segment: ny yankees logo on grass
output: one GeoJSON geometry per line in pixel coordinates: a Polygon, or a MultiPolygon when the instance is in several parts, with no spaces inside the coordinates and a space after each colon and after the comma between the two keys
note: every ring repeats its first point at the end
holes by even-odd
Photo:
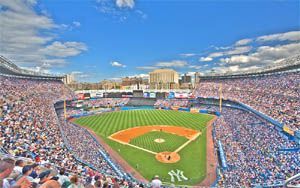
{"type": "Polygon", "coordinates": [[[176,177],[178,182],[180,182],[184,180],[184,181],[188,180],[188,178],[184,176],[183,171],[176,169],[176,173],[174,170],[172,170],[169,172],[168,173],[171,177],[171,182],[175,182],[175,177],[176,177]]]}

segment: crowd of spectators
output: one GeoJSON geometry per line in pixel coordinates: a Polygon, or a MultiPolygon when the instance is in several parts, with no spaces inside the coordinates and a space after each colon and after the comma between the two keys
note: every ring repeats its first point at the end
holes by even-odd
{"type": "Polygon", "coordinates": [[[104,148],[97,142],[91,134],[87,132],[87,130],[70,122],[65,120],[62,109],[57,111],[63,135],[66,140],[65,140],[74,155],[75,155],[81,160],[89,164],[103,172],[108,175],[118,176],[116,175],[118,175],[107,162],[100,153],[99,150],[101,150],[105,152],[104,148]]]}
{"type": "Polygon", "coordinates": [[[159,107],[165,108],[178,107],[188,107],[189,105],[189,100],[187,99],[159,99],[155,102],[154,106],[159,107]]]}
{"type": "MultiPolygon", "coordinates": [[[[68,187],[83,187],[88,183],[92,184],[91,187],[105,187],[112,186],[116,187],[121,186],[138,187],[137,183],[128,182],[120,178],[112,178],[106,175],[115,175],[111,169],[101,157],[94,158],[93,165],[97,165],[100,170],[96,171],[88,167],[83,163],[77,160],[77,156],[84,161],[91,162],[91,158],[96,155],[96,149],[90,139],[86,134],[82,142],[76,142],[78,134],[84,136],[82,131],[63,123],[62,129],[68,133],[65,138],[63,137],[59,128],[60,123],[54,108],[54,103],[61,100],[74,98],[73,92],[68,89],[61,81],[56,81],[32,79],[25,79],[0,76],[0,132],[1,152],[4,151],[8,155],[14,158],[24,157],[32,163],[18,166],[19,162],[9,159],[1,160],[0,165],[1,186],[0,187],[17,187],[21,184],[26,185],[25,187],[43,187],[45,177],[50,180],[58,181],[59,173],[55,179],[48,178],[49,172],[46,172],[47,178],[44,172],[35,172],[34,178],[29,175],[36,169],[45,167],[53,171],[62,169],[70,174],[68,187]],[[72,152],[68,149],[64,139],[66,139],[72,144],[72,152]],[[85,148],[89,151],[79,151],[81,147],[75,147],[75,145],[80,146],[86,143],[85,148]],[[1,170],[1,169],[8,169],[15,168],[17,171],[1,170]],[[103,172],[100,175],[99,171],[103,172]]],[[[54,184],[58,182],[51,182],[54,184]]]]}
{"type": "Polygon", "coordinates": [[[15,156],[20,156],[34,158],[37,162],[46,163],[54,163],[60,166],[71,170],[76,168],[76,164],[71,153],[69,153],[65,147],[59,131],[57,117],[53,105],[54,101],[60,100],[64,98],[72,98],[73,96],[71,92],[64,86],[62,82],[52,81],[44,81],[29,79],[21,79],[4,77],[0,77],[0,93],[2,104],[1,106],[2,110],[0,124],[0,136],[2,148],[3,148],[11,154],[15,156]]]}
{"type": "Polygon", "coordinates": [[[130,187],[134,188],[143,187],[143,184],[132,183],[116,177],[107,176],[92,170],[86,166],[80,173],[76,173],[68,172],[63,168],[58,169],[50,166],[37,163],[29,159],[24,158],[20,159],[6,156],[0,156],[0,183],[1,187],[6,188],[60,188],[58,187],[67,188],[105,188],[112,187],[116,188],[121,187],[130,187]]]}
{"type": "Polygon", "coordinates": [[[128,98],[97,98],[99,99],[86,100],[83,102],[83,106],[90,107],[117,107],[124,106],[128,103],[130,99],[128,98]]]}
{"type": "Polygon", "coordinates": [[[220,94],[220,87],[222,84],[222,94],[223,98],[241,102],[279,121],[293,130],[300,130],[300,72],[293,72],[289,73],[279,73],[266,76],[258,76],[242,78],[202,80],[195,90],[195,95],[203,97],[213,97],[218,98],[220,94]]]}
{"type": "Polygon", "coordinates": [[[67,112],[66,110],[67,117],[76,117],[92,115],[99,114],[106,112],[109,112],[113,110],[112,108],[98,108],[94,110],[85,110],[81,108],[80,109],[76,108],[68,108],[67,112]]]}
{"type": "MultiPolygon", "coordinates": [[[[274,184],[281,182],[294,175],[300,173],[300,151],[296,152],[286,152],[281,149],[289,148],[289,149],[298,147],[296,143],[290,140],[275,129],[273,125],[251,113],[241,110],[230,108],[223,108],[222,114],[214,123],[214,127],[213,134],[215,138],[215,148],[218,148],[217,141],[221,141],[228,167],[228,169],[223,171],[222,176],[218,183],[219,186],[224,187],[248,187],[256,185],[269,184],[274,184]]],[[[218,106],[209,108],[212,110],[218,110],[218,106]]]]}

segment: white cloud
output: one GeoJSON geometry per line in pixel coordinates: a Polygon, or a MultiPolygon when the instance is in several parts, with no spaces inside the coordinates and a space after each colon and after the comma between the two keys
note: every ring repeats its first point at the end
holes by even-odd
{"type": "Polygon", "coordinates": [[[50,59],[43,59],[44,64],[50,65],[48,66],[51,67],[51,65],[57,65],[55,66],[59,65],[63,65],[67,63],[65,59],[57,58],[54,58],[50,59]]]}
{"type": "Polygon", "coordinates": [[[202,57],[198,60],[204,62],[212,61],[214,59],[210,57],[202,57]]]}
{"type": "MultiPolygon", "coordinates": [[[[219,58],[220,62],[215,62],[216,64],[213,69],[215,69],[216,73],[234,72],[241,71],[247,71],[268,66],[274,66],[282,60],[286,58],[300,54],[300,31],[292,31],[290,32],[280,33],[268,35],[261,36],[254,39],[247,38],[236,41],[234,45],[231,46],[229,50],[216,51],[211,53],[206,57],[201,57],[199,61],[211,60],[215,58],[219,58]],[[272,41],[273,43],[267,46],[265,45],[261,47],[262,43],[267,41],[272,41]],[[256,46],[255,44],[254,47],[248,45],[256,42],[256,46]],[[282,43],[283,40],[286,43],[282,43]]],[[[213,46],[212,47],[217,50],[221,48],[213,46]]],[[[207,64],[202,67],[208,66],[207,64]]],[[[208,70],[204,72],[210,72],[208,70]]]]}
{"type": "Polygon", "coordinates": [[[237,65],[232,66],[228,67],[229,72],[230,71],[235,72],[239,70],[239,66],[237,65]]]}
{"type": "Polygon", "coordinates": [[[74,21],[70,24],[60,24],[58,27],[59,29],[64,30],[72,31],[76,28],[79,28],[81,25],[81,23],[77,21],[74,21]]]}
{"type": "Polygon", "coordinates": [[[201,69],[203,67],[199,65],[190,65],[189,68],[194,69],[201,69]]]}
{"type": "Polygon", "coordinates": [[[130,78],[134,78],[134,77],[146,79],[149,78],[149,74],[138,74],[134,75],[128,76],[130,78]]]}
{"type": "Polygon", "coordinates": [[[172,67],[177,68],[181,68],[188,67],[189,65],[186,61],[180,60],[175,60],[171,61],[164,61],[158,62],[153,66],[144,66],[136,67],[137,69],[142,70],[150,70],[157,69],[162,67],[166,67],[170,68],[172,67]]]}
{"type": "Polygon", "coordinates": [[[265,35],[257,38],[256,40],[260,42],[273,41],[299,41],[300,39],[300,31],[289,31],[291,32],[281,33],[273,34],[269,35],[265,35]]]}
{"type": "Polygon", "coordinates": [[[74,75],[78,74],[82,74],[84,72],[78,71],[73,71],[70,73],[74,75]]]}
{"type": "Polygon", "coordinates": [[[137,69],[142,70],[151,70],[156,69],[159,67],[151,66],[139,66],[141,67],[136,67],[137,69]]]}
{"type": "Polygon", "coordinates": [[[241,46],[234,48],[234,49],[222,52],[222,56],[231,55],[241,54],[246,53],[250,51],[252,47],[250,46],[241,46]]]}
{"type": "Polygon", "coordinates": [[[31,71],[43,73],[49,74],[52,72],[48,70],[43,67],[39,66],[34,66],[36,67],[20,67],[20,68],[31,71]]]}
{"type": "Polygon", "coordinates": [[[93,76],[90,74],[80,74],[75,76],[78,78],[89,78],[93,76]]]}
{"type": "Polygon", "coordinates": [[[156,63],[156,66],[161,67],[183,67],[188,65],[189,64],[185,61],[179,60],[172,60],[174,61],[160,62],[156,63]]]}
{"type": "Polygon", "coordinates": [[[116,6],[120,8],[131,8],[132,9],[133,8],[135,4],[134,0],[116,0],[116,6]]]}
{"type": "Polygon", "coordinates": [[[235,46],[241,46],[246,45],[252,42],[254,40],[252,39],[242,39],[238,41],[235,43],[235,46]]]}
{"type": "Polygon", "coordinates": [[[249,52],[252,48],[251,46],[238,46],[236,47],[235,47],[229,50],[215,52],[211,53],[206,57],[202,57],[198,60],[201,61],[212,61],[214,57],[215,58],[222,57],[222,56],[235,55],[241,54],[249,52]]]}
{"type": "Polygon", "coordinates": [[[93,74],[91,73],[86,73],[79,71],[73,71],[69,74],[71,74],[77,79],[88,78],[92,77],[93,74]]]}
{"type": "Polygon", "coordinates": [[[148,17],[148,15],[142,11],[140,10],[136,10],[135,12],[143,19],[147,19],[148,17]]]}
{"type": "Polygon", "coordinates": [[[248,70],[251,68],[256,68],[260,67],[260,68],[273,65],[280,62],[283,59],[288,58],[295,55],[300,54],[300,43],[291,43],[289,44],[273,46],[263,46],[259,47],[256,51],[247,55],[234,55],[227,58],[223,58],[219,60],[224,63],[225,63],[230,66],[237,66],[239,67],[239,71],[248,70]]]}
{"type": "Polygon", "coordinates": [[[109,80],[113,81],[118,82],[122,81],[122,78],[120,77],[114,77],[109,80]]]}
{"type": "Polygon", "coordinates": [[[261,59],[270,59],[274,60],[277,59],[286,58],[300,53],[300,43],[291,43],[289,44],[273,46],[263,46],[259,47],[255,53],[252,55],[261,59]]]}
{"type": "Polygon", "coordinates": [[[109,15],[109,19],[113,19],[119,21],[119,22],[123,22],[127,20],[131,17],[134,16],[144,20],[148,18],[148,15],[144,12],[141,10],[135,9],[135,0],[96,0],[96,4],[95,6],[96,10],[105,15],[109,15]]]}
{"type": "Polygon", "coordinates": [[[56,41],[51,44],[40,50],[43,54],[50,56],[59,57],[68,57],[75,56],[87,50],[87,48],[85,44],[84,43],[76,42],[67,42],[63,43],[58,41],[56,41]]]}
{"type": "MultiPolygon", "coordinates": [[[[56,48],[57,55],[53,53],[50,53],[47,47],[56,42],[53,42],[57,36],[55,32],[62,27],[54,23],[50,16],[37,11],[36,12],[35,5],[37,4],[35,0],[0,0],[0,6],[3,7],[0,12],[0,19],[1,27],[0,50],[0,54],[11,60],[19,66],[25,66],[49,68],[53,66],[63,66],[68,62],[60,57],[68,57],[66,51],[71,49],[67,47],[60,50],[56,48]]],[[[79,53],[71,53],[71,55],[77,55],[83,51],[79,48],[79,53]]],[[[56,41],[62,44],[72,44],[72,42],[63,43],[56,41]]],[[[75,47],[71,47],[73,48],[78,49],[75,47]]]]}
{"type": "Polygon", "coordinates": [[[72,22],[75,27],[80,27],[81,25],[81,23],[77,21],[74,21],[72,22]]]}
{"type": "Polygon", "coordinates": [[[183,53],[181,54],[180,55],[180,56],[185,57],[192,57],[198,55],[194,53],[183,53]]]}
{"type": "MultiPolygon", "coordinates": [[[[260,67],[254,66],[245,67],[241,67],[238,65],[233,65],[231,66],[226,66],[228,67],[222,66],[214,68],[214,72],[218,74],[231,73],[233,73],[245,71],[255,70],[256,69],[260,67]]],[[[211,70],[207,70],[206,73],[209,73],[210,71],[211,70]]]]}
{"type": "Polygon", "coordinates": [[[114,61],[110,63],[113,67],[121,67],[125,68],[127,66],[125,65],[124,65],[116,61],[114,61]]]}
{"type": "Polygon", "coordinates": [[[180,76],[184,76],[185,75],[194,77],[192,76],[194,76],[196,72],[187,72],[185,73],[181,73],[180,76]]]}
{"type": "Polygon", "coordinates": [[[212,45],[211,44],[210,48],[214,48],[216,50],[227,50],[233,47],[229,46],[218,46],[220,47],[212,45]]]}
{"type": "Polygon", "coordinates": [[[232,56],[228,58],[221,58],[220,60],[221,62],[230,63],[247,63],[255,61],[259,61],[259,58],[245,55],[234,55],[236,56],[232,56]]]}

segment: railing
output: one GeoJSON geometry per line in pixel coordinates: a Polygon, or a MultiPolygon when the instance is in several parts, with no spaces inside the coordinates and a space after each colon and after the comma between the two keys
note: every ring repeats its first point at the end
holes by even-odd
{"type": "Polygon", "coordinates": [[[298,180],[300,179],[300,173],[296,175],[291,177],[292,178],[287,179],[284,183],[284,187],[293,188],[299,188],[300,186],[300,184],[295,185],[289,184],[289,183],[293,181],[298,180]]]}

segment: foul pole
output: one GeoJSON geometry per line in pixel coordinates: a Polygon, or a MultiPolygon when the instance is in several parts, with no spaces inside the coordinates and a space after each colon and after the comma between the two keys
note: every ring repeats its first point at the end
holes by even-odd
{"type": "Polygon", "coordinates": [[[64,100],[64,115],[65,119],[67,119],[66,108],[66,100],[64,100]]]}
{"type": "Polygon", "coordinates": [[[219,110],[221,114],[222,111],[222,84],[221,82],[219,89],[219,110]]]}
{"type": "MultiPolygon", "coordinates": [[[[66,106],[66,97],[65,92],[66,94],[65,90],[63,90],[64,100],[64,117],[66,121],[67,117],[66,106]]],[[[66,85],[66,87],[67,87],[67,86],[66,85]]]]}

